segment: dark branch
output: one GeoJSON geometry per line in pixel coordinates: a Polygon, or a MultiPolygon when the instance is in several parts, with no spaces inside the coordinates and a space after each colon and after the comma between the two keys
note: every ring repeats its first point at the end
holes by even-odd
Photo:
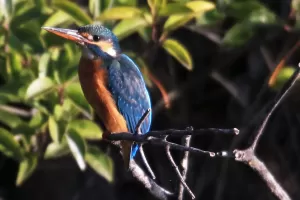
{"type": "Polygon", "coordinates": [[[278,106],[290,91],[294,84],[297,79],[300,69],[300,67],[297,67],[295,71],[291,77],[284,86],[279,94],[278,94],[273,103],[270,110],[265,118],[262,123],[259,129],[258,130],[257,134],[251,147],[253,148],[251,149],[255,149],[260,138],[265,129],[266,126],[271,116],[278,106]]]}
{"type": "MultiPolygon", "coordinates": [[[[181,162],[182,172],[182,177],[184,181],[186,180],[188,168],[189,152],[187,151],[185,151],[181,162]]],[[[178,196],[178,200],[183,200],[184,190],[184,186],[185,185],[181,184],[179,186],[178,196]]],[[[190,145],[190,143],[192,136],[186,136],[181,140],[183,140],[182,144],[187,147],[191,146],[190,145]]]]}
{"type": "Polygon", "coordinates": [[[143,148],[143,145],[141,145],[139,149],[140,154],[144,164],[145,164],[146,167],[152,178],[152,179],[156,179],[156,177],[152,169],[149,164],[149,163],[146,158],[143,148]]]}
{"type": "MultiPolygon", "coordinates": [[[[186,183],[180,172],[180,171],[175,162],[171,154],[170,149],[170,145],[168,145],[167,144],[166,149],[167,156],[178,177],[180,181],[183,186],[188,192],[193,200],[194,198],[195,200],[195,196],[191,190],[186,183]]],[[[165,140],[167,143],[166,139],[165,140]]],[[[167,139],[167,136],[166,137],[167,139]]]]}
{"type": "Polygon", "coordinates": [[[244,163],[251,167],[254,170],[258,172],[258,173],[263,179],[276,197],[281,200],[289,200],[291,199],[287,193],[281,185],[277,181],[269,170],[263,162],[255,155],[255,151],[258,143],[263,133],[270,118],[278,106],[286,96],[293,86],[298,77],[300,69],[300,65],[295,71],[291,77],[284,86],[281,91],[277,96],[271,106],[272,106],[270,110],[267,114],[257,132],[254,140],[251,146],[244,150],[234,150],[235,158],[236,160],[244,163]]]}
{"type": "Polygon", "coordinates": [[[137,164],[133,159],[130,163],[130,167],[129,168],[135,178],[139,180],[152,195],[161,200],[167,200],[169,196],[171,196],[174,194],[170,192],[159,186],[153,179],[149,178],[146,174],[137,164]]]}

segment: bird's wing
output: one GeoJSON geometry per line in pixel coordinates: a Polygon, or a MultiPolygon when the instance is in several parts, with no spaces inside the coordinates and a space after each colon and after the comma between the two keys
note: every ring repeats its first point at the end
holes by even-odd
{"type": "MultiPolygon", "coordinates": [[[[127,122],[127,126],[130,132],[135,133],[136,126],[140,119],[146,111],[147,109],[151,108],[151,104],[149,94],[147,90],[141,73],[138,68],[132,60],[126,55],[122,54],[119,59],[114,61],[108,68],[108,87],[117,105],[119,111],[123,116],[127,122]]],[[[143,134],[149,131],[150,126],[151,122],[152,113],[150,113],[143,123],[141,127],[141,131],[143,134]]],[[[135,156],[138,146],[134,145],[131,151],[131,159],[135,156]]]]}

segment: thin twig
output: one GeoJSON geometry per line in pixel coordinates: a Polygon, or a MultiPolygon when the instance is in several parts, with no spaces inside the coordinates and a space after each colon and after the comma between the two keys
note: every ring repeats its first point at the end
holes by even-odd
{"type": "Polygon", "coordinates": [[[149,163],[146,158],[145,154],[143,150],[143,145],[141,145],[139,149],[141,157],[143,161],[143,162],[145,165],[152,178],[152,179],[156,179],[156,177],[152,169],[149,164],[149,163]]]}
{"type": "MultiPolygon", "coordinates": [[[[189,153],[190,152],[186,151],[183,156],[181,163],[182,171],[182,176],[183,180],[186,180],[188,168],[189,153]]],[[[182,142],[184,146],[188,147],[190,146],[191,138],[193,136],[186,136],[182,138],[183,142],[182,142]]],[[[184,190],[184,185],[182,184],[179,185],[178,200],[183,200],[184,190]]]]}
{"type": "Polygon", "coordinates": [[[260,159],[258,159],[254,152],[250,147],[249,149],[245,150],[235,150],[234,152],[236,156],[236,160],[245,163],[258,173],[267,184],[270,189],[271,189],[272,193],[276,195],[280,200],[291,200],[291,199],[287,193],[280,185],[276,180],[273,175],[266,166],[260,159]]]}
{"type": "Polygon", "coordinates": [[[258,173],[266,183],[272,192],[278,199],[283,200],[289,200],[291,199],[288,194],[284,189],[277,181],[269,170],[263,162],[255,155],[255,151],[258,143],[263,133],[270,118],[278,106],[286,96],[293,86],[297,79],[300,70],[300,66],[298,66],[294,73],[284,86],[281,91],[277,96],[274,101],[270,110],[267,114],[257,132],[254,140],[252,144],[249,148],[242,150],[234,150],[235,158],[236,160],[244,163],[251,167],[254,170],[258,172],[258,173]]]}
{"type": "MultiPolygon", "coordinates": [[[[186,183],[179,170],[170,152],[170,145],[168,145],[167,144],[166,149],[167,156],[178,177],[180,181],[183,186],[188,192],[193,200],[194,198],[195,200],[195,196],[191,190],[186,183]]],[[[167,136],[166,135],[165,142],[169,142],[167,141],[166,140],[167,136]]]]}
{"type": "Polygon", "coordinates": [[[142,134],[141,129],[142,124],[148,116],[150,114],[151,110],[150,108],[146,110],[146,111],[138,122],[136,126],[135,133],[139,134],[140,136],[142,134]]]}
{"type": "Polygon", "coordinates": [[[288,81],[284,86],[281,91],[277,96],[274,101],[271,107],[271,109],[268,113],[261,125],[254,140],[252,146],[251,144],[252,149],[255,149],[260,138],[265,129],[266,126],[271,116],[275,110],[285,97],[289,92],[293,86],[295,82],[296,81],[300,70],[300,65],[295,71],[291,77],[288,81]]]}
{"type": "Polygon", "coordinates": [[[135,178],[139,180],[152,195],[161,200],[167,200],[169,196],[172,196],[173,194],[160,186],[152,179],[146,175],[146,174],[137,164],[133,159],[130,163],[130,167],[129,168],[135,178]]]}

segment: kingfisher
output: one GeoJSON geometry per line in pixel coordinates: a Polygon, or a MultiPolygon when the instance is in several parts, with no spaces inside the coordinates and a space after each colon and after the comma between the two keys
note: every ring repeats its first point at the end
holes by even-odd
{"type": "MultiPolygon", "coordinates": [[[[92,106],[101,121],[100,125],[108,134],[126,132],[135,133],[136,126],[141,118],[147,110],[151,108],[151,103],[149,93],[147,89],[142,75],[137,65],[126,55],[122,53],[118,40],[111,30],[102,25],[84,25],[76,29],[69,29],[50,27],[41,27],[45,30],[56,35],[76,43],[81,47],[82,53],[78,68],[78,74],[81,87],[85,97],[90,105],[92,106]]],[[[134,158],[139,148],[138,144],[128,141],[121,141],[121,149],[125,166],[128,170],[130,161],[134,158]]],[[[150,128],[152,118],[152,114],[150,109],[150,112],[141,125],[141,133],[144,134],[148,132],[150,128]]]]}

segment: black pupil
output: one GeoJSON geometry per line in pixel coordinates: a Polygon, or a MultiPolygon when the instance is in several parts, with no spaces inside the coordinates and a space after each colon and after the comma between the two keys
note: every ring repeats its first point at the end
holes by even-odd
{"type": "Polygon", "coordinates": [[[100,36],[96,35],[94,35],[93,38],[94,41],[99,41],[100,40],[100,36]]]}

